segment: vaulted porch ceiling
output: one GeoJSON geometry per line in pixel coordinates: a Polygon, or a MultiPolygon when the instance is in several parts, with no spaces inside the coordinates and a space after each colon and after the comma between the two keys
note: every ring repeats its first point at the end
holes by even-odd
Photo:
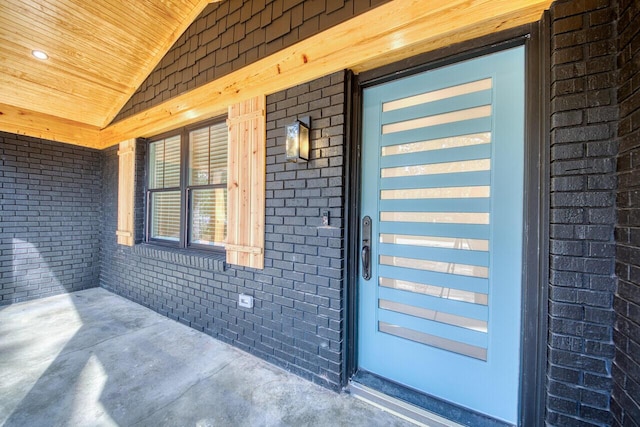
{"type": "Polygon", "coordinates": [[[4,104],[0,111],[30,111],[48,115],[58,119],[78,122],[98,129],[105,127],[109,123],[170,48],[211,0],[130,1],[112,0],[1,0],[0,8],[0,103],[4,104]],[[49,60],[39,60],[32,56],[33,49],[48,53],[49,60]]]}
{"type": "Polygon", "coordinates": [[[394,0],[246,67],[119,122],[108,125],[115,115],[181,34],[210,1],[194,0],[155,2],[134,2],[63,0],[30,1],[6,0],[0,4],[0,84],[3,88],[0,100],[0,130],[102,149],[132,137],[148,136],[224,113],[228,104],[260,94],[268,94],[346,68],[363,71],[445,46],[537,21],[553,0],[394,0]],[[51,60],[42,63],[29,57],[31,49],[50,49],[51,60]],[[173,22],[173,30],[160,35],[156,32],[159,19],[173,22]],[[53,59],[58,55],[66,59],[63,63],[53,59]],[[23,15],[31,13],[34,19],[24,19],[23,15]],[[108,31],[95,29],[104,24],[108,31]]]}

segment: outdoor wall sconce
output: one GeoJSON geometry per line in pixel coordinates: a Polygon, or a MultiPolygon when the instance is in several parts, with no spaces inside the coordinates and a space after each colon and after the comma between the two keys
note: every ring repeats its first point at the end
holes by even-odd
{"type": "Polygon", "coordinates": [[[310,117],[304,117],[291,124],[286,126],[286,160],[289,162],[305,162],[309,160],[309,147],[310,143],[309,139],[310,123],[310,117]]]}

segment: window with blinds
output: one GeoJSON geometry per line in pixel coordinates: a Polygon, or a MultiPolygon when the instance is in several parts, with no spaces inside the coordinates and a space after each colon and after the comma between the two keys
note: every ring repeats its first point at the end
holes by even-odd
{"type": "Polygon", "coordinates": [[[226,207],[227,203],[227,128],[226,123],[223,122],[189,132],[189,147],[188,151],[189,161],[188,173],[189,207],[189,234],[188,239],[191,244],[211,246],[222,246],[226,237],[227,217],[226,207]]]}
{"type": "Polygon", "coordinates": [[[223,120],[180,130],[169,136],[150,141],[148,155],[148,208],[147,241],[183,247],[205,248],[223,248],[227,229],[227,192],[226,188],[227,176],[227,126],[223,120]]]}

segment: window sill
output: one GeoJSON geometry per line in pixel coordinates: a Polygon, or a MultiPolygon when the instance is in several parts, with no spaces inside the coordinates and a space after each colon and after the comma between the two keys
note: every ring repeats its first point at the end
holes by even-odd
{"type": "Polygon", "coordinates": [[[207,270],[220,271],[225,271],[227,268],[225,253],[221,252],[209,253],[205,251],[189,249],[183,249],[160,246],[144,243],[136,244],[133,248],[134,253],[149,258],[157,259],[189,267],[207,270]]]}

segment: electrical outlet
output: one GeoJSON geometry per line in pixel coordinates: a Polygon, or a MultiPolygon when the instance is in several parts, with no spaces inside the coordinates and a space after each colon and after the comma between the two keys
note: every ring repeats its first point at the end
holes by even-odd
{"type": "Polygon", "coordinates": [[[240,294],[239,297],[238,305],[241,307],[246,308],[253,308],[254,305],[254,301],[252,296],[244,294],[240,294]]]}

